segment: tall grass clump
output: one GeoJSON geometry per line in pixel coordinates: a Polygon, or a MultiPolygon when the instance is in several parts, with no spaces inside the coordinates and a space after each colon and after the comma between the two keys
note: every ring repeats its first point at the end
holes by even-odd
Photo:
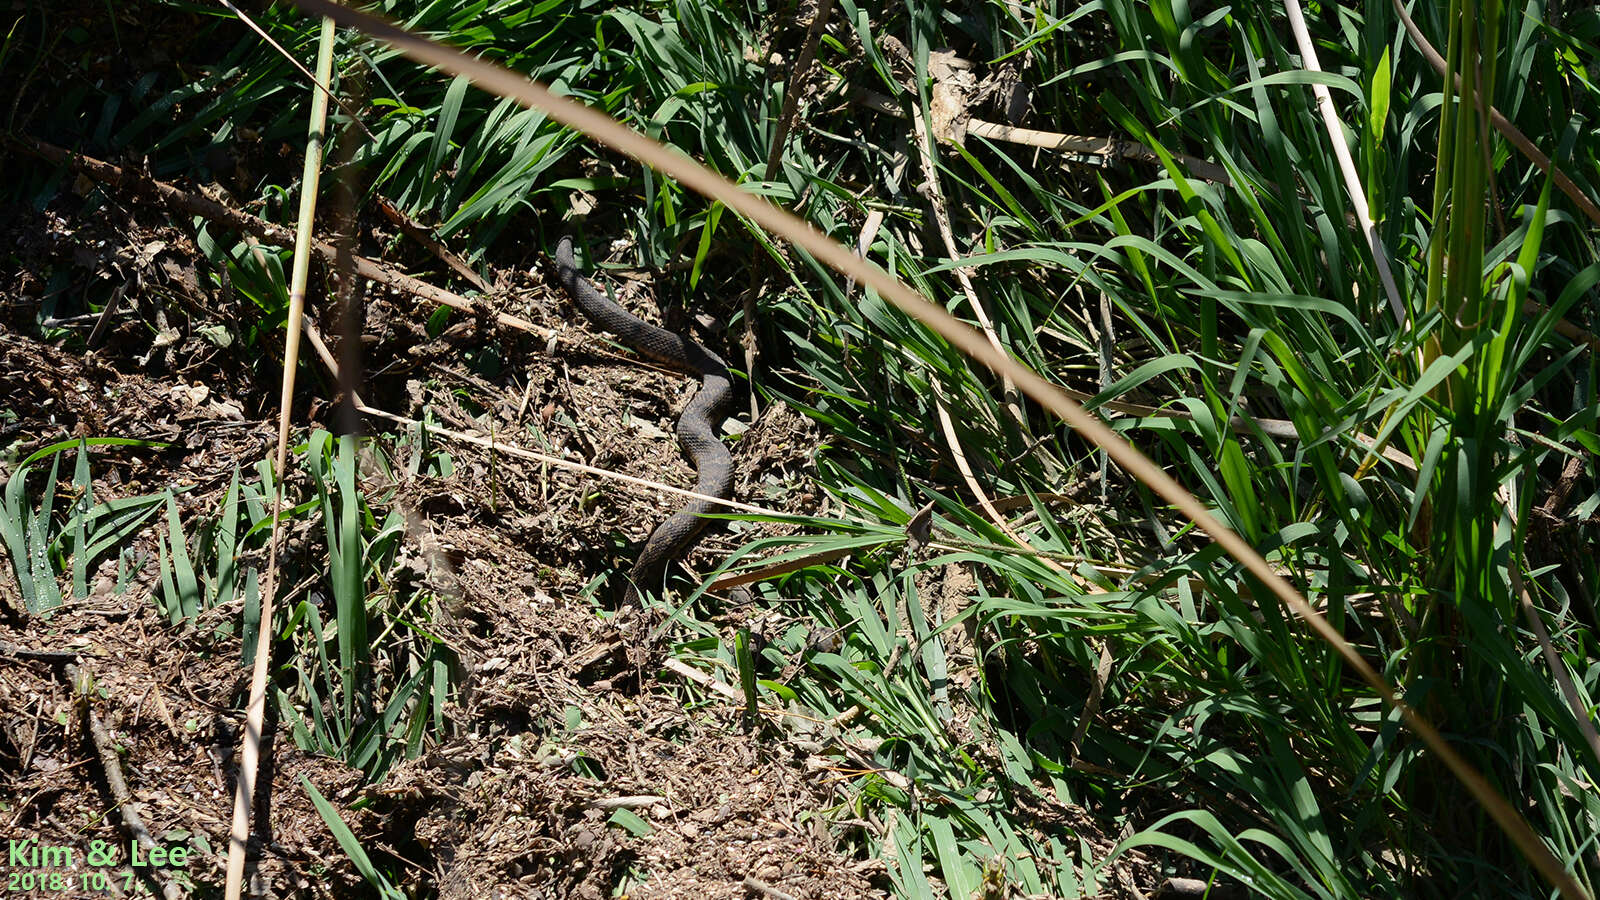
{"type": "MultiPolygon", "coordinates": [[[[1597,274],[1591,224],[1475,113],[1474,90],[1505,111],[1581,183],[1594,168],[1595,89],[1572,68],[1573,36],[1548,22],[1541,5],[1418,10],[1423,29],[1480,73],[1448,96],[1386,4],[1312,10],[1323,75],[1304,73],[1278,5],[1248,4],[1201,14],[1181,3],[1106,3],[1061,17],[994,4],[958,28],[932,15],[868,17],[841,7],[863,44],[904,33],[920,85],[929,53],[952,44],[989,61],[1024,52],[1037,90],[1034,127],[1136,139],[1158,163],[1087,171],[983,138],[941,151],[938,179],[965,239],[953,261],[928,250],[927,206],[890,210],[870,252],[903,279],[965,312],[950,269],[975,267],[994,327],[1023,361],[1086,393],[1163,407],[1175,414],[1116,417],[1116,425],[1282,569],[1409,701],[1439,723],[1593,893],[1597,761],[1579,721],[1593,716],[1593,561],[1561,545],[1593,529],[1594,367],[1586,345],[1556,331],[1563,316],[1592,329],[1597,274]],[[1398,278],[1403,317],[1393,315],[1312,101],[1312,82],[1331,88],[1398,278]],[[1228,178],[1201,180],[1181,157],[1215,160],[1228,178]],[[1239,415],[1292,422],[1292,439],[1241,420],[1239,415]],[[1529,615],[1541,616],[1557,652],[1542,655],[1529,615]],[[1579,490],[1552,504],[1570,460],[1579,490]],[[1409,466],[1377,453],[1358,433],[1412,458],[1409,466]],[[1576,707],[1562,694],[1552,662],[1573,682],[1576,707]]],[[[932,498],[945,518],[948,552],[913,564],[879,556],[883,574],[793,576],[783,592],[804,591],[824,624],[863,622],[872,607],[887,636],[858,650],[866,660],[886,654],[896,635],[926,649],[927,576],[968,565],[980,573],[966,618],[980,626],[978,714],[968,723],[995,758],[964,757],[934,720],[874,705],[885,734],[918,734],[947,790],[997,782],[1018,801],[1032,793],[1101,805],[1140,826],[1123,847],[1154,850],[1175,873],[1224,874],[1270,896],[1543,894],[1529,867],[1461,788],[1319,641],[1141,486],[1102,474],[1093,456],[1040,420],[1009,417],[997,386],[971,373],[916,325],[813,271],[771,311],[801,373],[777,390],[830,426],[841,446],[823,462],[841,500],[863,516],[896,517],[932,498]],[[1047,495],[1075,476],[1103,484],[1062,509],[1036,501],[1011,524],[1044,557],[975,549],[1008,541],[951,472],[951,435],[995,495],[1047,495]],[[936,430],[941,402],[957,425],[943,437],[936,430]]],[[[944,664],[923,649],[923,672],[901,665],[887,680],[913,695],[946,684],[944,664]]],[[[860,136],[828,147],[882,172],[888,163],[860,136]]],[[[984,817],[952,816],[953,832],[982,841],[984,817]]],[[[1561,24],[1592,35],[1588,11],[1561,24]]],[[[885,63],[872,81],[894,85],[898,74],[885,63]]]]}

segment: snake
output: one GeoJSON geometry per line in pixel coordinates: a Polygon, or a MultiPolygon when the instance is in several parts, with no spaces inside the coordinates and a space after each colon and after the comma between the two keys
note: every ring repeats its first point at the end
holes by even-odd
{"type": "MultiPolygon", "coordinates": [[[[571,237],[562,237],[556,247],[554,261],[559,280],[569,297],[593,326],[616,335],[623,344],[650,359],[684,373],[701,377],[700,387],[679,418],[675,429],[681,448],[697,470],[695,493],[730,500],[735,472],[732,456],[715,431],[725,417],[732,395],[732,379],[724,360],[698,343],[635,317],[586,280],[577,268],[571,237]]],[[[707,522],[703,515],[719,508],[712,501],[694,498],[652,531],[629,572],[623,603],[638,604],[640,589],[659,588],[668,566],[688,550],[707,522]]]]}

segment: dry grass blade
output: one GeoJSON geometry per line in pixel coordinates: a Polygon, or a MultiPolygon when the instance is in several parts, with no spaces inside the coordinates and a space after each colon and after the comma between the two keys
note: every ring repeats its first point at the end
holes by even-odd
{"type": "MultiPolygon", "coordinates": [[[[321,170],[322,138],[326,124],[329,92],[314,92],[305,160],[293,272],[285,332],[285,347],[275,468],[277,476],[271,504],[272,528],[269,543],[269,561],[261,593],[259,623],[230,834],[225,895],[230,900],[241,897],[263,730],[268,666],[272,657],[273,603],[277,575],[279,521],[282,508],[291,414],[308,275],[313,242],[314,216],[321,170]]],[[[333,20],[323,19],[318,58],[317,84],[326,84],[331,79],[334,38],[333,20]]]]}
{"type": "MultiPolygon", "coordinates": [[[[1590,198],[1528,138],[1494,106],[1489,105],[1488,110],[1492,123],[1510,142],[1542,171],[1551,175],[1560,189],[1596,224],[1600,226],[1600,207],[1590,198]]],[[[1391,1],[1408,34],[1438,75],[1443,78],[1447,71],[1446,61],[1426,38],[1399,0],[1391,1]]],[[[1456,74],[1456,88],[1460,88],[1460,75],[1456,74]]]]}
{"type": "Polygon", "coordinates": [[[228,0],[217,0],[220,4],[231,12],[302,75],[306,78],[327,98],[338,104],[350,118],[351,123],[362,131],[370,141],[376,138],[362,122],[359,113],[346,102],[334,94],[327,79],[317,77],[255,21],[253,17],[228,0]]]}
{"type": "Polygon", "coordinates": [[[821,262],[875,290],[906,313],[916,317],[970,357],[1016,383],[1018,387],[1103,450],[1119,465],[1169,502],[1220,545],[1337,651],[1342,659],[1390,705],[1469,790],[1546,879],[1570,899],[1588,896],[1516,811],[1443,738],[1431,724],[1401,700],[1371,665],[1283,578],[1241,537],[1223,525],[1186,489],[1040,375],[990,346],[983,335],[790,213],[740,189],[722,176],[628,129],[598,111],[560,96],[516,73],[417,36],[381,18],[324,0],[298,0],[299,7],[365,32],[422,63],[470,79],[480,88],[516,100],[676,179],[685,186],[722,203],[758,225],[789,240],[821,262]]]}
{"type": "MultiPolygon", "coordinates": [[[[1359,227],[1363,230],[1387,298],[1398,325],[1404,326],[1408,317],[1393,276],[1388,254],[1372,217],[1361,178],[1350,155],[1330,92],[1326,85],[1314,82],[1312,89],[1337,162],[1344,179],[1359,227]]],[[[1298,0],[1283,0],[1291,28],[1301,52],[1304,67],[1309,71],[1320,72],[1321,68],[1298,0]]]]}
{"type": "MultiPolygon", "coordinates": [[[[524,449],[514,444],[453,430],[430,424],[427,429],[432,434],[483,448],[490,451],[552,466],[671,494],[688,499],[710,502],[731,510],[761,516],[785,518],[791,514],[735,500],[716,497],[656,481],[636,477],[524,449]]],[[[362,414],[377,417],[405,427],[415,427],[421,424],[416,420],[394,414],[381,409],[358,404],[357,408],[362,414]]]]}
{"type": "MultiPolygon", "coordinates": [[[[1552,643],[1549,633],[1528,589],[1519,566],[1509,566],[1508,570],[1514,595],[1518,598],[1519,605],[1538,643],[1560,691],[1567,703],[1591,753],[1600,762],[1600,739],[1589,711],[1577,692],[1566,666],[1552,643]]],[[[1507,512],[1517,510],[1505,485],[1497,491],[1497,498],[1506,505],[1507,512]]]]}

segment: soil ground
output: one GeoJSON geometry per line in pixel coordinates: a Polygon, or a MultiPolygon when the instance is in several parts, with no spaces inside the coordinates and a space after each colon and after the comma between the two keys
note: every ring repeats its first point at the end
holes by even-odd
{"type": "MultiPolygon", "coordinates": [[[[467,443],[447,442],[453,476],[402,475],[388,486],[411,524],[404,539],[422,584],[437,597],[428,627],[460,660],[448,735],[371,785],[344,763],[296,748],[283,721],[272,725],[248,883],[253,896],[313,898],[372,895],[303,785],[327,798],[373,860],[412,896],[534,898],[886,897],[892,884],[875,856],[886,823],[852,812],[854,774],[817,744],[792,738],[777,715],[746,731],[738,703],[714,701],[679,676],[629,671],[606,573],[624,570],[650,528],[680,504],[674,496],[523,461],[467,443]]],[[[240,601],[174,626],[153,600],[161,585],[157,528],[132,540],[135,575],[119,590],[111,568],[93,572],[91,594],[48,617],[25,615],[7,558],[0,585],[0,839],[11,853],[70,849],[70,865],[11,867],[59,879],[0,885],[6,897],[220,896],[248,676],[235,633],[240,601]],[[128,866],[134,820],[160,845],[192,852],[182,870],[128,866]],[[109,885],[87,885],[95,848],[116,848],[109,885]]],[[[95,497],[126,497],[175,485],[184,528],[214,514],[237,466],[247,473],[275,448],[281,327],[243,343],[260,311],[212,279],[183,219],[139,196],[69,179],[45,207],[0,209],[8,272],[0,280],[0,453],[10,466],[37,448],[79,437],[121,436],[166,446],[95,448],[95,497]],[[92,350],[85,346],[110,295],[119,298],[92,350]]],[[[482,436],[538,436],[540,451],[683,487],[694,475],[677,450],[671,427],[695,386],[616,352],[580,323],[532,252],[495,263],[487,306],[577,339],[554,346],[472,315],[430,334],[427,305],[406,294],[371,292],[362,331],[365,402],[482,436]]],[[[811,465],[824,435],[781,405],[771,405],[734,440],[739,498],[789,512],[818,512],[811,465]]],[[[657,291],[650,272],[611,281],[624,305],[680,330],[720,335],[734,308],[709,309],[706,324],[657,291]]],[[[292,413],[299,437],[336,419],[336,381],[306,365],[292,413]]],[[[402,267],[447,278],[438,262],[382,225],[365,221],[362,247],[402,267]]],[[[713,530],[686,560],[692,573],[706,573],[749,537],[738,523],[713,530]]],[[[320,536],[303,527],[284,535],[285,554],[326,567],[320,536]]],[[[725,637],[759,613],[728,601],[712,620],[725,637]]],[[[1114,841],[1073,810],[1071,832],[1102,853],[1114,841]]],[[[1118,884],[1150,884],[1149,871],[1127,870],[1118,884]]],[[[392,447],[384,421],[367,421],[381,446],[392,447]]],[[[796,624],[766,611],[765,628],[796,624]]]]}
{"type": "MultiPolygon", "coordinates": [[[[464,662],[464,701],[453,710],[459,733],[367,788],[355,771],[277,740],[257,888],[271,896],[348,896],[362,883],[299,784],[302,775],[340,808],[368,851],[397,861],[444,896],[612,896],[634,871],[652,876],[629,896],[744,897],[747,875],[797,896],[869,896],[882,865],[843,854],[820,811],[846,799],[802,752],[743,731],[734,705],[686,708],[672,685],[612,690],[617,625],[599,613],[607,590],[591,583],[604,565],[625,567],[629,545],[676,506],[673,497],[501,458],[470,444],[455,444],[453,479],[415,477],[397,493],[422,516],[414,538],[436,549],[425,577],[452,601],[433,626],[464,662]],[[605,825],[618,802],[650,825],[642,837],[605,825]],[[552,723],[584,723],[557,735],[552,723]]],[[[70,848],[126,844],[62,659],[31,658],[30,650],[77,651],[76,668],[97,686],[90,709],[112,738],[143,824],[161,841],[195,848],[185,882],[206,891],[220,881],[245,680],[237,639],[219,640],[212,630],[238,609],[212,610],[191,627],[172,628],[151,600],[159,581],[154,531],[134,542],[144,567],[120,594],[103,571],[90,597],[49,618],[16,616],[20,601],[8,564],[0,673],[0,781],[6,839],[70,848]]],[[[169,227],[103,218],[88,222],[24,213],[12,216],[7,243],[24,248],[24,265],[39,274],[77,263],[81,279],[128,267],[176,292],[162,301],[135,297],[101,349],[83,352],[81,334],[42,341],[26,324],[38,305],[26,273],[13,282],[0,344],[0,377],[15,455],[72,437],[113,435],[169,444],[165,450],[101,448],[94,454],[97,498],[122,496],[179,483],[184,520],[213,511],[236,465],[247,469],[272,452],[271,386],[238,375],[256,368],[198,335],[205,323],[233,326],[202,291],[186,239],[169,227]],[[179,335],[158,348],[144,316],[177,322],[186,313],[179,335]]],[[[380,301],[368,316],[372,396],[427,404],[441,425],[481,433],[515,434],[531,420],[562,451],[601,466],[687,486],[694,476],[676,449],[670,422],[693,385],[603,352],[550,356],[519,335],[484,335],[472,319],[429,342],[408,302],[380,301]],[[492,380],[470,361],[489,339],[501,344],[505,364],[492,380]]],[[[775,405],[737,442],[744,495],[804,510],[809,425],[775,405]]],[[[559,294],[535,275],[516,275],[510,311],[571,331],[559,294]]],[[[690,562],[701,570],[735,544],[725,529],[703,540],[690,562]]],[[[330,417],[332,405],[312,399],[308,412],[330,417]]]]}

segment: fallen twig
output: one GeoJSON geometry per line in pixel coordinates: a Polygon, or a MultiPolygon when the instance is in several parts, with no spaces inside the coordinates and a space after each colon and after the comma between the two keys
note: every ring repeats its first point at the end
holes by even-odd
{"type": "Polygon", "coordinates": [[[674,657],[667,657],[661,666],[707,689],[715,692],[736,703],[742,703],[745,699],[738,690],[723,682],[716,680],[709,675],[682,662],[674,657]]]}
{"type": "Polygon", "coordinates": [[[774,900],[796,900],[795,896],[771,886],[753,876],[746,875],[741,884],[746,888],[759,893],[774,900]]]}
{"type": "MultiPolygon", "coordinates": [[[[117,808],[130,837],[148,852],[161,850],[138,814],[140,805],[127,785],[113,741],[99,718],[94,711],[91,699],[94,681],[92,675],[75,663],[68,663],[65,670],[70,679],[87,720],[90,739],[96,750],[117,808]]],[[[163,897],[167,900],[178,900],[185,894],[165,869],[160,867],[149,867],[146,874],[160,886],[163,897]]]]}
{"type": "Polygon", "coordinates": [[[376,204],[381,213],[414,240],[421,244],[458,274],[486,294],[492,287],[457,254],[435,237],[431,230],[414,219],[382,197],[374,197],[376,204]]]}
{"type": "Polygon", "coordinates": [[[783,148],[791,128],[798,107],[800,88],[810,71],[820,39],[830,13],[833,0],[820,0],[807,32],[806,38],[793,65],[785,88],[783,105],[765,165],[763,180],[770,181],[775,177],[781,161],[783,148]]]}
{"type": "MultiPolygon", "coordinates": [[[[475,445],[494,452],[551,465],[569,470],[657,490],[687,498],[708,501],[733,510],[757,515],[788,518],[794,514],[723,498],[718,498],[654,481],[643,479],[565,459],[527,450],[503,441],[457,431],[430,424],[426,426],[430,434],[475,445]]],[[[417,426],[421,424],[416,420],[364,405],[360,405],[356,408],[362,413],[406,426],[417,426]]]]}
{"type": "MultiPolygon", "coordinates": [[[[294,246],[295,237],[292,231],[217,202],[182,190],[170,184],[130,172],[118,166],[30,138],[12,138],[11,142],[19,148],[49,162],[68,166],[99,181],[148,194],[186,212],[233,227],[274,246],[294,246]]],[[[353,255],[354,272],[362,277],[397,288],[428,301],[473,313],[481,307],[472,300],[422,281],[369,258],[353,255]]],[[[556,333],[523,319],[503,313],[494,313],[493,318],[500,325],[533,334],[547,341],[559,340],[556,333]]],[[[310,248],[330,263],[336,258],[337,248],[329,242],[313,237],[310,248]]]]}
{"type": "MultiPolygon", "coordinates": [[[[1111,159],[1130,159],[1160,165],[1160,157],[1149,148],[1137,142],[1107,138],[1064,134],[1017,127],[975,119],[965,121],[965,133],[994,140],[1111,159]]],[[[1227,186],[1233,183],[1225,168],[1208,161],[1184,155],[1172,157],[1182,163],[1198,178],[1227,186]]],[[[857,90],[851,95],[854,100],[869,108],[899,117],[906,114],[892,98],[868,90],[857,90]]]]}
{"type": "Polygon", "coordinates": [[[587,801],[586,806],[597,810],[608,811],[623,809],[631,810],[645,808],[666,802],[664,797],[652,795],[632,795],[612,797],[598,798],[587,801]]]}
{"type": "Polygon", "coordinates": [[[76,651],[69,651],[51,650],[30,648],[0,640],[0,655],[24,659],[32,659],[56,663],[71,664],[79,659],[80,653],[76,651]]]}

